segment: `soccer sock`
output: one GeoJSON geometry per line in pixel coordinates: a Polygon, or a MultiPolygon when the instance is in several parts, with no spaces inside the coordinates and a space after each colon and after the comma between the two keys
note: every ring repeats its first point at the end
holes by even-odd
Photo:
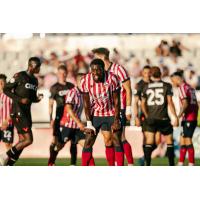
{"type": "Polygon", "coordinates": [[[174,153],[174,145],[172,144],[168,144],[167,147],[167,153],[169,164],[170,166],[174,166],[175,165],[174,156],[175,158],[174,153]]]}
{"type": "Polygon", "coordinates": [[[194,154],[195,154],[193,145],[192,144],[187,146],[188,156],[188,160],[190,164],[194,164],[195,163],[194,154]]]}
{"type": "Polygon", "coordinates": [[[106,146],[106,151],[105,149],[106,157],[107,161],[109,166],[115,166],[115,150],[113,146],[106,146]]]}
{"type": "Polygon", "coordinates": [[[143,146],[144,150],[144,155],[146,166],[150,166],[151,164],[151,156],[153,149],[152,145],[151,144],[147,144],[143,146]]]}
{"type": "Polygon", "coordinates": [[[48,165],[50,166],[54,164],[57,157],[58,153],[57,149],[56,144],[51,144],[50,147],[50,156],[48,161],[48,165]]]}
{"type": "Polygon", "coordinates": [[[125,153],[128,164],[134,164],[134,159],[133,158],[131,145],[129,144],[127,140],[126,140],[122,142],[123,146],[124,152],[125,153]]]}
{"type": "Polygon", "coordinates": [[[184,163],[186,154],[187,153],[187,149],[186,145],[182,145],[180,148],[180,154],[179,161],[180,163],[184,163]]]}
{"type": "Polygon", "coordinates": [[[121,146],[117,146],[116,148],[115,146],[115,157],[117,165],[118,166],[124,166],[124,155],[123,148],[121,146]]]}
{"type": "Polygon", "coordinates": [[[13,166],[19,158],[20,154],[22,153],[23,149],[21,150],[17,150],[15,146],[13,147],[9,150],[8,150],[6,154],[7,154],[9,158],[7,164],[9,166],[13,166]]]}
{"type": "Polygon", "coordinates": [[[92,148],[83,148],[82,153],[82,166],[89,166],[90,161],[92,157],[92,148]]]}
{"type": "Polygon", "coordinates": [[[89,166],[95,166],[95,162],[93,156],[92,156],[89,162],[89,166]]]}
{"type": "Polygon", "coordinates": [[[71,161],[71,165],[76,165],[77,157],[77,145],[72,143],[70,147],[71,161]]]}

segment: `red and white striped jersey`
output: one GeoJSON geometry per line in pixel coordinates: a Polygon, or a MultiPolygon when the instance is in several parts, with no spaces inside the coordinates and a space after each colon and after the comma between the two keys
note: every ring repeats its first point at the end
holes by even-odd
{"type": "MultiPolygon", "coordinates": [[[[74,113],[75,113],[78,118],[80,118],[83,108],[83,102],[81,93],[77,87],[75,87],[70,90],[67,91],[65,98],[65,104],[70,104],[72,105],[74,113]]],[[[63,115],[60,122],[60,125],[64,126],[68,128],[79,129],[79,128],[76,122],[72,119],[68,113],[65,105],[63,115]]]]}
{"type": "Polygon", "coordinates": [[[198,104],[196,96],[195,91],[190,85],[184,82],[179,88],[179,95],[180,101],[182,104],[183,99],[188,99],[189,106],[188,107],[185,112],[183,117],[183,121],[197,121],[198,111],[198,104]]]}
{"type": "Polygon", "coordinates": [[[91,73],[89,73],[82,78],[81,83],[81,91],[84,93],[89,93],[91,102],[92,102],[92,106],[93,116],[98,116],[102,117],[109,116],[114,116],[115,112],[114,105],[113,92],[118,91],[116,90],[120,89],[120,85],[117,76],[110,72],[105,72],[105,78],[104,82],[102,82],[98,83],[94,81],[91,73]]]}
{"type": "Polygon", "coordinates": [[[126,107],[126,92],[122,84],[126,81],[130,79],[130,78],[127,71],[124,67],[120,65],[115,63],[111,63],[111,65],[108,70],[109,71],[115,74],[117,77],[120,83],[121,89],[120,93],[121,109],[125,109],[126,107]]]}
{"type": "MultiPolygon", "coordinates": [[[[7,96],[3,93],[0,93],[0,128],[2,125],[3,121],[8,120],[6,119],[10,118],[10,115],[12,107],[12,100],[7,96]]],[[[11,120],[10,119],[9,124],[12,124],[11,120]]]]}

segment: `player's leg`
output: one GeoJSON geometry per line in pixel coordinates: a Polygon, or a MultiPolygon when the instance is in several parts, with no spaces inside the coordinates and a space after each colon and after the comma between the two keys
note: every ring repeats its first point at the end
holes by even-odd
{"type": "Polygon", "coordinates": [[[181,133],[180,138],[180,154],[179,159],[178,166],[183,166],[184,164],[185,159],[187,151],[187,147],[185,141],[184,135],[185,134],[181,133]]]}
{"type": "Polygon", "coordinates": [[[70,163],[71,161],[71,165],[76,165],[77,159],[77,144],[75,143],[71,140],[70,147],[70,151],[71,159],[70,163]]]}
{"type": "Polygon", "coordinates": [[[145,139],[145,143],[143,147],[144,152],[145,164],[148,166],[152,165],[151,164],[151,157],[153,149],[153,145],[155,141],[155,132],[151,132],[145,131],[144,134],[145,139]]]}
{"type": "Polygon", "coordinates": [[[168,134],[170,135],[165,135],[165,139],[167,144],[167,153],[166,153],[168,158],[169,164],[170,166],[174,166],[175,164],[174,157],[175,159],[174,151],[173,136],[173,134],[168,134]]]}
{"type": "Polygon", "coordinates": [[[7,130],[2,131],[2,143],[3,141],[6,148],[7,151],[12,148],[14,137],[14,128],[13,126],[9,126],[7,129],[7,130]]]}
{"type": "Polygon", "coordinates": [[[125,110],[121,110],[121,122],[122,128],[121,139],[123,146],[124,153],[126,157],[128,164],[129,166],[130,164],[130,166],[134,164],[134,161],[132,153],[132,148],[130,144],[127,140],[125,135],[126,119],[125,110]]]}
{"type": "MultiPolygon", "coordinates": [[[[82,166],[89,166],[90,162],[90,160],[91,160],[93,156],[92,157],[93,150],[93,146],[95,142],[97,135],[96,135],[92,133],[86,133],[85,136],[85,140],[82,152],[82,166]]],[[[96,128],[96,133],[98,133],[98,131],[96,128]]]]}
{"type": "Polygon", "coordinates": [[[195,153],[192,140],[193,135],[197,125],[197,122],[195,121],[191,122],[186,122],[185,131],[184,129],[185,142],[188,153],[188,158],[189,164],[187,165],[192,166],[195,164],[195,153]]]}

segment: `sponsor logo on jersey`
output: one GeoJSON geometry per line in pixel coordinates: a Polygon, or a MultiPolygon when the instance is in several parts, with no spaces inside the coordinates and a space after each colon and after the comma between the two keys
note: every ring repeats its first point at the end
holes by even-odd
{"type": "Polygon", "coordinates": [[[35,91],[37,90],[37,86],[34,85],[29,83],[26,83],[25,86],[26,89],[36,90],[35,91]]]}
{"type": "Polygon", "coordinates": [[[58,94],[60,95],[58,96],[65,96],[67,92],[67,90],[62,90],[61,91],[60,90],[58,94]]]}

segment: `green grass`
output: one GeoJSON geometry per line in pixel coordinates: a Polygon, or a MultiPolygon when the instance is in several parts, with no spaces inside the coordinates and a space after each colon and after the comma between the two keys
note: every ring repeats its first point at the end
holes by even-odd
{"type": "MultiPolygon", "coordinates": [[[[20,158],[16,164],[16,166],[47,166],[47,158],[22,158],[21,160],[20,158]]],[[[152,166],[168,166],[168,162],[167,158],[157,158],[152,160],[152,166]]],[[[69,166],[70,164],[70,159],[66,159],[62,158],[63,159],[57,159],[56,164],[56,166],[69,166]]],[[[103,158],[97,158],[99,159],[95,159],[96,166],[107,166],[106,160],[103,158]]],[[[135,159],[135,165],[133,166],[139,166],[139,164],[138,159],[135,159]]],[[[196,165],[200,166],[200,159],[196,159],[196,165]]],[[[79,166],[81,165],[81,161],[82,160],[78,159],[77,164],[79,166]]],[[[187,162],[184,164],[187,165],[187,162]]],[[[177,158],[176,161],[177,163],[177,158]]],[[[126,164],[127,166],[127,163],[126,164]]]]}

